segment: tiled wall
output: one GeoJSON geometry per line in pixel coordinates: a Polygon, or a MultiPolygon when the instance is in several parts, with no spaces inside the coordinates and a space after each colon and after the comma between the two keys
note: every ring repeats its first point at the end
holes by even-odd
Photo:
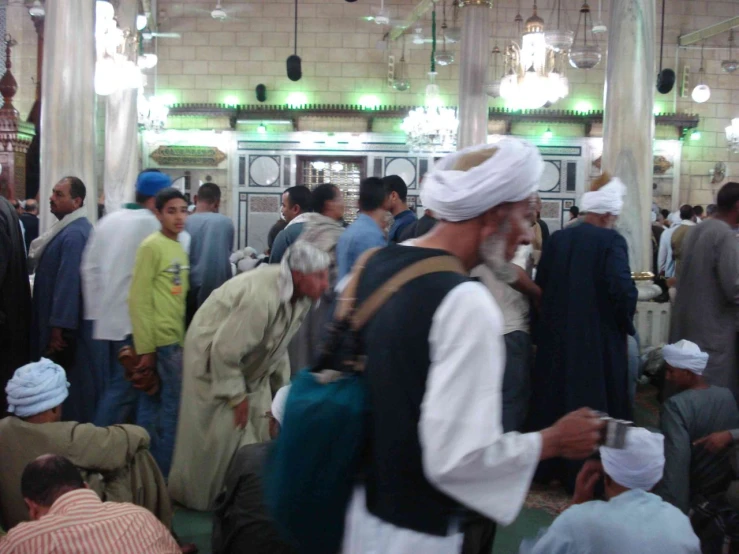
{"type": "MultiPolygon", "coordinates": [[[[230,95],[242,103],[256,103],[254,89],[259,83],[267,85],[269,103],[283,104],[291,92],[304,92],[309,103],[357,103],[365,95],[376,95],[383,104],[416,105],[422,103],[431,46],[405,43],[411,91],[400,93],[387,87],[387,55],[400,59],[400,43],[391,44],[389,52],[375,48],[386,29],[360,19],[379,5],[379,0],[362,0],[352,3],[341,0],[300,0],[298,52],[303,61],[303,79],[296,84],[286,79],[285,60],[293,51],[293,2],[289,0],[224,0],[224,8],[239,7],[238,20],[216,22],[208,14],[216,2],[209,0],[158,0],[160,32],[177,31],[182,38],[157,40],[159,62],[157,79],[150,78],[150,92],[173,95],[180,102],[223,102],[230,95]]],[[[726,162],[729,178],[739,178],[739,154],[730,154],[725,147],[724,129],[733,117],[739,117],[739,72],[729,76],[720,70],[720,61],[728,56],[726,33],[708,40],[705,50],[707,82],[712,89],[712,99],[701,105],[679,96],[683,65],[688,64],[694,77],[700,63],[700,49],[677,49],[675,37],[739,14],[739,2],[733,1],[667,0],[664,65],[676,70],[679,82],[673,94],[656,96],[658,107],[665,111],[691,112],[700,115],[701,140],[685,143],[681,168],[681,200],[707,204],[721,183],[711,184],[710,169],[718,162],[726,162]]],[[[34,95],[30,76],[35,74],[35,33],[27,15],[22,17],[21,0],[9,0],[8,29],[21,43],[14,53],[14,71],[19,83],[18,106],[22,114],[28,113],[34,95]]],[[[605,58],[599,67],[589,72],[569,70],[571,94],[554,107],[571,110],[584,101],[597,110],[602,106],[605,58]]],[[[533,1],[500,0],[491,15],[493,22],[488,49],[497,42],[501,48],[518,34],[513,20],[520,6],[524,20],[531,15],[533,1]]],[[[450,66],[437,68],[443,97],[449,106],[457,103],[458,60],[450,66]]],[[[215,120],[171,120],[172,127],[222,128],[228,122],[215,120]]],[[[417,0],[386,0],[393,17],[403,17],[411,11],[417,0]]],[[[580,5],[579,0],[562,0],[574,31],[580,5]]],[[[329,122],[314,121],[309,130],[347,131],[348,121],[332,127],[329,122]]],[[[514,125],[513,133],[531,137],[545,130],[536,125],[514,125]]],[[[551,21],[551,1],[539,1],[539,16],[551,21]]],[[[577,136],[578,129],[552,126],[558,136],[577,136]]],[[[657,128],[657,138],[678,138],[673,128],[657,128]]],[[[379,122],[381,132],[392,131],[398,122],[379,122]]],[[[599,0],[592,0],[591,9],[597,13],[599,0]]],[[[459,44],[449,46],[459,57],[459,44]]],[[[504,106],[500,98],[489,105],[504,106]]],[[[449,26],[454,25],[448,8],[449,26]]],[[[439,28],[441,24],[441,8],[439,4],[439,28]]],[[[428,29],[428,15],[423,21],[428,29]]],[[[606,10],[602,18],[608,23],[606,10]]]]}

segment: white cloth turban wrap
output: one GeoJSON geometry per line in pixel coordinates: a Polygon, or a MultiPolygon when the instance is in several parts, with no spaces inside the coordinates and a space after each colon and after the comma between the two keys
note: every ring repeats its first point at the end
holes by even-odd
{"type": "Polygon", "coordinates": [[[28,364],[16,370],[13,377],[8,383],[5,390],[7,395],[8,411],[22,418],[33,416],[61,405],[67,397],[69,384],[66,378],[66,374],[63,368],[47,359],[43,358],[40,361],[28,364]]]}
{"type": "Polygon", "coordinates": [[[709,355],[701,350],[695,343],[686,340],[682,340],[677,343],[664,346],[662,351],[665,361],[671,366],[675,368],[688,370],[698,375],[702,375],[707,365],[709,355]]]}
{"type": "Polygon", "coordinates": [[[605,185],[598,190],[585,193],[581,200],[581,211],[588,213],[605,214],[620,215],[624,204],[623,198],[626,193],[626,188],[620,179],[614,177],[605,185]]]}
{"type": "Polygon", "coordinates": [[[279,389],[275,395],[272,403],[271,410],[272,415],[278,422],[281,426],[283,423],[284,415],[288,396],[292,385],[288,385],[279,389]]]}
{"type": "Polygon", "coordinates": [[[658,433],[654,433],[642,428],[628,428],[626,436],[625,449],[619,449],[600,447],[600,453],[605,473],[609,475],[616,483],[629,489],[651,490],[662,478],[665,463],[664,452],[664,436],[658,433]]]}
{"type": "Polygon", "coordinates": [[[435,165],[433,171],[425,176],[421,191],[421,199],[424,207],[432,211],[438,219],[453,222],[470,220],[503,203],[518,202],[530,197],[537,189],[544,167],[544,162],[536,147],[526,141],[512,138],[505,138],[497,143],[474,146],[446,156],[435,165]],[[475,151],[497,149],[496,153],[479,165],[464,171],[454,169],[460,158],[475,151]]]}
{"type": "Polygon", "coordinates": [[[289,301],[292,297],[294,289],[293,286],[292,271],[309,274],[328,269],[330,264],[330,258],[328,254],[311,244],[303,241],[300,241],[293,244],[285,253],[282,258],[279,279],[279,285],[280,297],[283,302],[289,301]]]}

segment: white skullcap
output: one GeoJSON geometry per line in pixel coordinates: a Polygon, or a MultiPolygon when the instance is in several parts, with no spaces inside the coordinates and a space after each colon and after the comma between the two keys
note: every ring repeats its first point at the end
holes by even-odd
{"type": "Polygon", "coordinates": [[[537,148],[527,141],[513,138],[506,138],[495,144],[470,147],[444,157],[434,167],[433,171],[426,175],[422,184],[421,195],[422,205],[434,213],[437,219],[453,222],[470,220],[503,203],[522,201],[532,195],[538,188],[539,181],[544,169],[544,162],[537,148]],[[479,165],[464,171],[454,169],[461,157],[483,150],[497,150],[493,155],[479,165]]]}
{"type": "Polygon", "coordinates": [[[47,359],[43,358],[40,361],[28,364],[16,370],[12,378],[8,383],[5,390],[7,395],[8,412],[13,413],[19,417],[28,417],[33,416],[61,405],[67,397],[69,384],[66,378],[66,374],[63,368],[47,359]]]}
{"type": "Polygon", "coordinates": [[[675,368],[688,370],[698,375],[702,375],[707,365],[709,355],[701,350],[695,343],[686,340],[682,340],[677,343],[664,346],[662,351],[665,361],[671,366],[675,368]]]}
{"type": "Polygon", "coordinates": [[[272,402],[271,411],[272,415],[278,422],[281,426],[283,424],[284,416],[288,395],[292,385],[287,385],[278,390],[272,402]]]}
{"type": "Polygon", "coordinates": [[[623,198],[626,193],[626,188],[620,179],[614,177],[605,185],[598,190],[585,193],[581,200],[581,211],[588,213],[605,214],[620,215],[624,204],[623,198]]]}
{"type": "Polygon", "coordinates": [[[600,453],[604,471],[618,484],[629,489],[651,490],[662,478],[665,463],[664,450],[664,436],[658,433],[654,433],[642,428],[629,428],[626,433],[625,448],[619,449],[604,447],[600,447],[600,453]]]}
{"type": "Polygon", "coordinates": [[[284,303],[292,299],[293,289],[292,271],[309,274],[328,269],[330,265],[330,258],[328,254],[310,243],[303,241],[298,241],[288,248],[281,261],[279,280],[280,297],[284,303]]]}

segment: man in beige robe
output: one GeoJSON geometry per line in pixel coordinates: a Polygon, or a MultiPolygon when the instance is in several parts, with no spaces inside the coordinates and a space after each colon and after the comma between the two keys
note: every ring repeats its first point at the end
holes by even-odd
{"type": "Polygon", "coordinates": [[[263,266],[234,278],[212,293],[194,317],[185,342],[182,392],[174,459],[169,478],[169,491],[174,500],[192,509],[209,510],[222,487],[227,469],[233,456],[241,446],[269,440],[268,422],[263,415],[269,410],[274,394],[290,380],[290,364],[286,348],[314,302],[318,300],[328,285],[329,255],[308,243],[296,243],[287,252],[279,265],[263,266]]]}
{"type": "Polygon", "coordinates": [[[132,425],[118,425],[107,427],[61,421],[62,405],[67,396],[68,383],[63,368],[47,360],[42,360],[17,369],[6,390],[10,416],[0,420],[0,446],[2,469],[0,473],[0,518],[3,528],[7,530],[24,521],[29,521],[29,514],[21,493],[21,475],[26,465],[42,455],[51,454],[64,456],[80,469],[89,487],[97,492],[103,501],[131,502],[146,508],[154,514],[167,528],[171,528],[172,514],[171,504],[162,475],[148,450],[150,436],[143,428],[132,425]]]}

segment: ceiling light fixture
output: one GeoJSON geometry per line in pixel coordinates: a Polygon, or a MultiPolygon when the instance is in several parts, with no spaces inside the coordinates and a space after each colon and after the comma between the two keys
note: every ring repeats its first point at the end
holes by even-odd
{"type": "Polygon", "coordinates": [[[581,7],[578,22],[577,32],[575,36],[574,42],[569,54],[569,61],[571,66],[577,69],[591,69],[598,65],[602,58],[601,50],[595,37],[592,30],[592,18],[589,5],[586,1],[581,7]],[[588,43],[588,32],[591,36],[590,43],[588,43]],[[576,44],[580,37],[582,40],[581,44],[576,44]],[[582,20],[582,28],[580,24],[582,20]]]}
{"type": "Polygon", "coordinates": [[[704,61],[703,52],[703,45],[701,45],[701,65],[698,73],[699,77],[699,83],[693,90],[691,94],[692,99],[697,103],[703,103],[710,99],[711,94],[711,90],[705,83],[705,72],[703,66],[704,61]]]}
{"type": "Polygon", "coordinates": [[[724,71],[728,73],[733,73],[739,66],[739,62],[733,58],[732,53],[734,41],[734,32],[732,28],[729,33],[729,59],[722,61],[721,66],[724,71]]]}
{"type": "Polygon", "coordinates": [[[40,0],[34,0],[33,4],[29,8],[29,15],[33,18],[40,18],[45,16],[45,10],[44,6],[40,0]]]}

